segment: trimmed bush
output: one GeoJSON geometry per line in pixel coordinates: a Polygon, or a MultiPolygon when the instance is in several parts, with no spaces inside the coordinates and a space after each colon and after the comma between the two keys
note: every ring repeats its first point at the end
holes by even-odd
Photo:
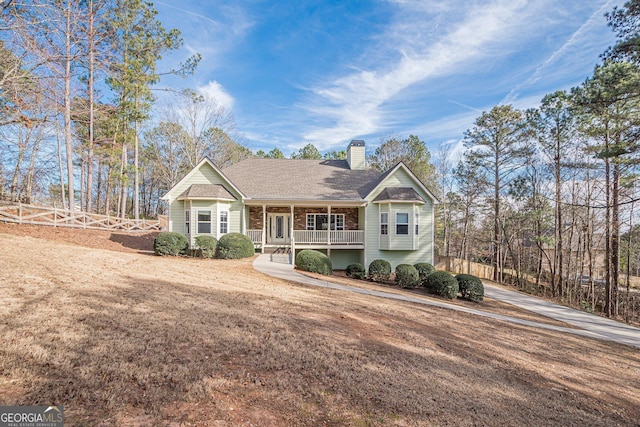
{"type": "Polygon", "coordinates": [[[164,256],[168,255],[175,256],[181,255],[188,249],[189,243],[187,237],[179,233],[173,232],[160,232],[154,241],[154,251],[157,255],[164,256]]]}
{"type": "Polygon", "coordinates": [[[455,277],[448,273],[443,271],[436,271],[425,278],[425,286],[429,292],[452,299],[456,298],[459,291],[458,282],[455,277]]]}
{"type": "Polygon", "coordinates": [[[395,283],[403,288],[413,288],[417,287],[420,282],[418,271],[414,266],[407,264],[400,264],[396,267],[395,274],[395,283]]]}
{"type": "Polygon", "coordinates": [[[472,275],[464,274],[459,274],[455,276],[459,286],[459,290],[462,298],[470,301],[479,302],[483,300],[484,292],[484,287],[482,281],[477,277],[472,275]]]}
{"type": "Polygon", "coordinates": [[[195,237],[195,243],[197,248],[200,249],[201,253],[204,258],[212,258],[215,256],[216,248],[218,242],[216,237],[205,235],[195,237]]]}
{"type": "Polygon", "coordinates": [[[350,277],[357,279],[364,279],[365,275],[365,270],[362,264],[358,263],[354,263],[349,265],[348,265],[345,271],[347,276],[350,277]]]}
{"type": "Polygon", "coordinates": [[[318,251],[312,250],[302,250],[296,255],[295,262],[297,268],[301,270],[318,273],[325,275],[329,275],[332,274],[332,264],[330,259],[324,254],[318,251]]]}
{"type": "Polygon", "coordinates": [[[389,262],[382,259],[378,259],[371,262],[369,266],[368,275],[369,279],[376,281],[384,281],[389,280],[391,273],[391,266],[389,262]]]}
{"type": "Polygon", "coordinates": [[[229,233],[222,236],[218,242],[216,249],[216,257],[223,259],[238,259],[250,257],[256,254],[253,242],[251,241],[249,237],[239,233],[229,233]]]}
{"type": "Polygon", "coordinates": [[[429,263],[416,263],[418,264],[414,264],[414,266],[418,272],[420,280],[420,286],[425,287],[425,280],[427,276],[435,272],[436,271],[433,265],[429,263]]]}

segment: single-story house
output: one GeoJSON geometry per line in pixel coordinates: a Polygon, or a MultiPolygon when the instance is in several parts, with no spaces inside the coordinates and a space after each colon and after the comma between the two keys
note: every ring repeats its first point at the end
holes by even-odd
{"type": "Polygon", "coordinates": [[[401,263],[434,262],[434,209],[437,199],[404,163],[400,162],[384,173],[366,167],[365,144],[363,140],[352,140],[348,147],[346,160],[307,160],[250,158],[221,170],[206,157],[162,197],[169,205],[169,230],[187,235],[192,248],[198,235],[212,235],[217,238],[229,232],[243,233],[251,239],[257,249],[263,252],[270,252],[276,249],[294,254],[303,249],[315,249],[329,255],[335,269],[342,269],[352,263],[359,262],[367,268],[370,262],[376,259],[387,259],[394,267],[401,263]]]}

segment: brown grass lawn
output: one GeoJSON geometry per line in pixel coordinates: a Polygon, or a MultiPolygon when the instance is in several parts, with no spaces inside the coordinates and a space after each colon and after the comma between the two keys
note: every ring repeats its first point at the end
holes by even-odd
{"type": "Polygon", "coordinates": [[[228,261],[157,257],[137,250],[125,237],[103,239],[110,251],[67,243],[75,233],[80,241],[97,239],[98,234],[74,230],[63,237],[36,238],[0,233],[0,405],[64,404],[67,425],[142,426],[154,425],[193,426],[491,425],[530,426],[640,425],[640,350],[615,344],[510,324],[448,310],[293,284],[254,272],[250,260],[228,261]]]}

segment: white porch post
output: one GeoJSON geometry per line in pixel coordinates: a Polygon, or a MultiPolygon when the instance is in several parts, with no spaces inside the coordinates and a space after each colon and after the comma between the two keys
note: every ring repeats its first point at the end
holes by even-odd
{"type": "Polygon", "coordinates": [[[266,240],[266,205],[263,204],[262,207],[263,218],[262,225],[262,243],[261,248],[263,254],[265,250],[266,240]]]}
{"type": "Polygon", "coordinates": [[[290,220],[290,240],[291,250],[290,263],[294,265],[295,253],[295,241],[294,232],[295,228],[294,224],[295,220],[294,215],[294,205],[291,205],[290,208],[291,213],[290,220]]]}
{"type": "Polygon", "coordinates": [[[331,243],[330,235],[331,229],[331,205],[328,205],[327,210],[328,208],[328,219],[327,217],[328,223],[327,244],[328,245],[332,244],[331,243]]]}
{"type": "Polygon", "coordinates": [[[327,243],[328,246],[327,251],[327,256],[330,257],[331,253],[331,249],[330,244],[331,246],[331,240],[330,235],[331,237],[331,205],[328,205],[328,224],[327,243]]]}
{"type": "Polygon", "coordinates": [[[248,209],[243,203],[241,211],[241,233],[247,235],[248,235],[247,229],[246,218],[246,209],[248,209]]]}

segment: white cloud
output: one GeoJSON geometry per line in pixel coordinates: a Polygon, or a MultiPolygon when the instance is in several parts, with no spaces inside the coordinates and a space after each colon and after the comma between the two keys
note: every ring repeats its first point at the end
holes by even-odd
{"type": "Polygon", "coordinates": [[[234,103],[234,98],[223,88],[221,84],[214,80],[210,81],[204,86],[199,87],[197,91],[206,98],[211,99],[215,99],[217,103],[231,111],[234,103]]]}
{"type": "MultiPolygon", "coordinates": [[[[395,51],[398,57],[397,61],[389,66],[386,60],[382,67],[374,65],[367,69],[340,77],[329,83],[312,89],[312,94],[303,107],[313,114],[324,117],[334,124],[327,127],[310,129],[304,135],[304,139],[317,145],[329,147],[340,144],[354,136],[372,134],[385,127],[383,106],[406,89],[419,82],[453,73],[463,72],[479,60],[499,55],[518,37],[527,37],[527,27],[531,25],[532,17],[545,7],[542,1],[534,7],[522,0],[499,0],[489,4],[484,3],[467,9],[466,15],[450,25],[450,30],[439,38],[428,30],[429,22],[421,22],[424,14],[410,15],[420,8],[413,2],[399,2],[403,9],[396,25],[402,26],[402,32],[393,26],[388,29],[390,36],[389,45],[377,47],[380,57],[390,57],[389,51],[395,51]]],[[[438,23],[444,20],[442,16],[437,16],[438,23]]],[[[375,63],[375,56],[369,61],[375,63]]]]}

